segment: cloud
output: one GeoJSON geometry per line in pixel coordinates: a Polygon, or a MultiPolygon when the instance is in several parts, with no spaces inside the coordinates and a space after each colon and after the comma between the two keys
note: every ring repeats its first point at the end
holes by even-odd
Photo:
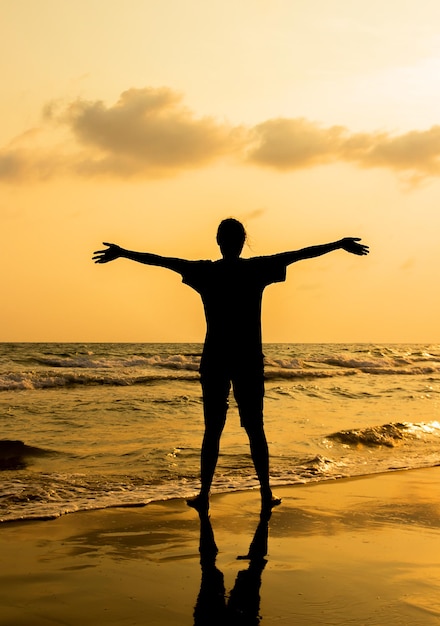
{"type": "Polygon", "coordinates": [[[61,151],[59,145],[55,148],[46,145],[44,128],[31,128],[14,138],[7,146],[0,150],[0,181],[16,182],[20,182],[24,180],[46,180],[61,172],[62,165],[61,151]]]}
{"type": "Polygon", "coordinates": [[[382,135],[364,151],[359,162],[363,167],[384,167],[398,171],[407,171],[429,176],[437,176],[440,172],[440,126],[434,126],[430,129],[425,131],[412,131],[396,137],[386,135],[382,135]]]}
{"type": "Polygon", "coordinates": [[[168,175],[180,170],[204,166],[223,155],[233,152],[239,132],[208,117],[198,118],[182,105],[182,96],[166,88],[155,89],[146,88],[126,90],[115,105],[108,107],[101,101],[87,101],[79,100],[70,105],[61,118],[70,128],[78,143],[90,149],[90,157],[82,162],[79,167],[80,174],[108,173],[114,175],[142,175],[147,176],[168,175]]]}
{"type": "Polygon", "coordinates": [[[245,220],[248,221],[260,218],[262,216],[266,213],[267,209],[265,208],[259,208],[254,210],[253,210],[243,214],[241,217],[245,220]]]}
{"type": "Polygon", "coordinates": [[[131,177],[152,178],[174,175],[184,170],[203,167],[225,156],[232,156],[241,149],[244,138],[243,129],[218,122],[213,117],[197,117],[182,104],[182,96],[167,88],[146,88],[125,90],[114,105],[108,106],[102,101],[77,100],[66,105],[61,102],[52,101],[44,105],[41,126],[34,131],[45,138],[45,146],[36,146],[29,133],[25,133],[0,150],[0,180],[15,182],[22,180],[43,179],[66,174],[75,174],[83,177],[104,176],[127,178],[131,177]],[[28,141],[22,141],[28,135],[28,141]]]}
{"type": "Polygon", "coordinates": [[[256,126],[252,132],[252,146],[248,153],[248,159],[255,164],[283,171],[289,171],[329,163],[342,162],[351,163],[363,168],[383,168],[411,175],[414,179],[440,175],[440,125],[425,131],[412,131],[396,136],[386,133],[350,133],[348,129],[342,126],[324,127],[304,119],[292,119],[280,118],[267,121],[256,126]]]}
{"type": "Polygon", "coordinates": [[[326,129],[322,129],[317,125],[303,118],[294,119],[284,118],[279,118],[266,121],[254,127],[250,133],[251,146],[248,152],[248,159],[257,164],[281,170],[292,170],[333,161],[336,157],[344,131],[343,127],[336,126],[326,129]]]}
{"type": "Polygon", "coordinates": [[[232,159],[236,165],[265,167],[284,173],[331,163],[346,163],[362,168],[384,168],[415,181],[440,176],[440,125],[426,130],[414,130],[398,135],[386,132],[354,133],[340,125],[324,126],[304,118],[272,118],[251,127],[235,126],[208,116],[198,117],[184,105],[182,95],[168,88],[147,88],[124,91],[116,103],[109,105],[100,100],[78,100],[68,103],[50,101],[44,108],[40,126],[23,133],[0,150],[0,181],[44,180],[61,176],[137,178],[143,179],[173,176],[186,170],[205,167],[222,159],[232,159]]]}

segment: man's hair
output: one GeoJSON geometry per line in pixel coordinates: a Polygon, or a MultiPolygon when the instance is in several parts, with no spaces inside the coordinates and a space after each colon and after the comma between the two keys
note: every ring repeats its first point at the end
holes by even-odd
{"type": "Polygon", "coordinates": [[[233,218],[227,218],[220,223],[217,232],[217,242],[219,245],[223,243],[231,243],[237,245],[243,246],[247,236],[246,231],[242,223],[233,218]]]}

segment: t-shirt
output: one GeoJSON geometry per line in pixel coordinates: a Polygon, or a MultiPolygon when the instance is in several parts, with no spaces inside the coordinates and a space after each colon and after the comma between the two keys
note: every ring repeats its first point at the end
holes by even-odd
{"type": "Polygon", "coordinates": [[[229,260],[222,259],[217,261],[188,261],[181,272],[183,282],[197,291],[201,296],[204,306],[207,328],[201,368],[210,363],[262,363],[261,310],[262,295],[265,287],[272,283],[285,281],[286,275],[286,262],[284,254],[246,259],[241,258],[229,260]]]}

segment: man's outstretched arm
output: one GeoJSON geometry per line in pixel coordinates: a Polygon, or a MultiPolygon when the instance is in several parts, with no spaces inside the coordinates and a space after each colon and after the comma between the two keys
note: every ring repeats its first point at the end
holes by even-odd
{"type": "Polygon", "coordinates": [[[163,267],[180,273],[184,268],[188,261],[183,259],[171,257],[166,257],[150,253],[142,253],[125,249],[115,244],[104,242],[102,243],[108,248],[94,252],[93,258],[94,262],[100,264],[107,263],[119,258],[126,258],[143,264],[163,267]]]}
{"type": "Polygon", "coordinates": [[[360,243],[360,238],[347,237],[331,243],[307,247],[296,251],[281,253],[285,260],[287,265],[302,260],[317,257],[339,249],[360,256],[368,255],[369,251],[369,247],[360,243]]]}

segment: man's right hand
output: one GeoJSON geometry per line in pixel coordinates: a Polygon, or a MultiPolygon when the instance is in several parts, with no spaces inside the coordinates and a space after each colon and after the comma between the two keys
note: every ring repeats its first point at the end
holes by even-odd
{"type": "Polygon", "coordinates": [[[95,251],[94,254],[93,259],[95,263],[100,263],[100,264],[109,262],[114,260],[122,256],[122,248],[115,244],[104,242],[103,241],[103,245],[108,246],[108,248],[103,250],[95,251]]]}

